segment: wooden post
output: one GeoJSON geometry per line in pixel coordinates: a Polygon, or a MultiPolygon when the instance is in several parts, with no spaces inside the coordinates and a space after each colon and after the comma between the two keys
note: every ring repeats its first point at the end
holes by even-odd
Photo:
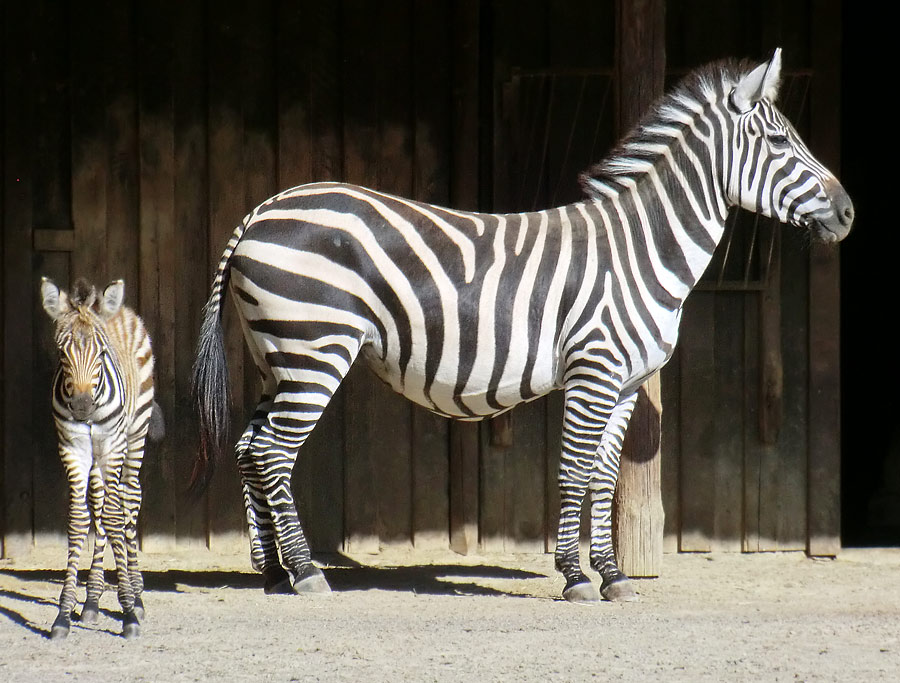
{"type": "MultiPolygon", "coordinates": [[[[479,159],[478,136],[478,74],[480,59],[477,37],[480,29],[479,3],[468,0],[455,5],[452,20],[456,38],[452,48],[456,56],[452,66],[453,100],[451,110],[451,124],[455,141],[450,182],[450,202],[453,207],[471,210],[478,208],[479,159]]],[[[479,493],[479,424],[455,421],[449,425],[450,450],[449,477],[449,533],[451,550],[462,554],[475,551],[478,543],[479,493]]]]}
{"type": "MultiPolygon", "coordinates": [[[[638,577],[659,576],[662,557],[664,517],[662,504],[660,476],[661,384],[657,374],[641,388],[638,401],[625,441],[615,499],[614,533],[615,551],[620,568],[628,575],[638,577]]],[[[618,114],[619,132],[624,135],[663,91],[665,69],[664,0],[620,0],[617,9],[618,31],[616,78],[618,93],[618,114]]]]}
{"type": "MultiPolygon", "coordinates": [[[[841,450],[840,417],[841,408],[840,375],[840,269],[839,249],[833,245],[814,244],[810,249],[809,290],[809,432],[807,509],[808,513],[807,553],[813,556],[835,556],[840,548],[840,484],[841,450]]],[[[834,105],[840,101],[840,3],[830,0],[819,0],[814,6],[813,35],[817,36],[812,56],[815,79],[811,94],[811,144],[819,159],[831,169],[837,171],[840,165],[840,147],[833,131],[840,131],[840,109],[834,105]]]]}

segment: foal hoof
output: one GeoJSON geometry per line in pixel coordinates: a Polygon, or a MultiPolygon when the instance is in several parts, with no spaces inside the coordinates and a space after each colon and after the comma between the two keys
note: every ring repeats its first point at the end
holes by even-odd
{"type": "Polygon", "coordinates": [[[293,591],[298,594],[329,594],[332,592],[330,587],[321,570],[314,566],[310,566],[301,573],[293,583],[293,591]]]}
{"type": "Polygon", "coordinates": [[[80,619],[83,624],[96,624],[99,620],[99,606],[97,602],[91,601],[86,601],[82,609],[80,619]]]}
{"type": "Polygon", "coordinates": [[[571,603],[580,604],[595,604],[600,602],[600,595],[594,585],[589,581],[584,581],[565,588],[563,592],[564,599],[571,603]]]}
{"type": "Polygon", "coordinates": [[[617,602],[631,602],[638,601],[639,598],[633,587],[631,582],[627,579],[622,579],[606,585],[601,588],[601,593],[606,600],[617,602]]]}
{"type": "Polygon", "coordinates": [[[134,612],[123,615],[123,628],[122,635],[126,640],[130,640],[140,636],[140,624],[138,619],[134,612]]]}
{"type": "Polygon", "coordinates": [[[70,630],[70,621],[62,616],[58,616],[51,627],[50,634],[50,640],[61,640],[66,638],[70,630]]]}

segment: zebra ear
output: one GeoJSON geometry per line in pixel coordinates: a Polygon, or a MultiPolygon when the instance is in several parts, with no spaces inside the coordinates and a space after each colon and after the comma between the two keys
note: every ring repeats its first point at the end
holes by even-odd
{"type": "Polygon", "coordinates": [[[105,319],[109,319],[119,311],[124,301],[124,282],[121,280],[116,280],[106,286],[98,303],[100,316],[105,319]]]}
{"type": "Polygon", "coordinates": [[[42,306],[52,320],[56,320],[62,315],[70,310],[67,294],[60,290],[59,287],[48,278],[42,276],[41,283],[42,306]]]}
{"type": "Polygon", "coordinates": [[[769,61],[760,65],[744,76],[732,92],[731,97],[732,104],[742,113],[749,111],[757,102],[763,99],[774,101],[777,97],[780,82],[781,60],[781,48],[777,48],[769,61]]]}

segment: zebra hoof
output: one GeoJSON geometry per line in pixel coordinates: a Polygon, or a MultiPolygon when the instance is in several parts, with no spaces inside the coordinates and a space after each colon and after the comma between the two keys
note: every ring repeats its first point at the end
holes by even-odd
{"type": "Polygon", "coordinates": [[[80,620],[83,624],[97,624],[99,620],[99,606],[97,602],[91,601],[86,601],[82,609],[80,620]]]}
{"type": "Polygon", "coordinates": [[[631,582],[627,579],[623,579],[607,584],[601,588],[601,593],[606,600],[617,602],[631,602],[638,601],[639,598],[633,587],[631,582]]]}
{"type": "Polygon", "coordinates": [[[70,620],[61,615],[59,615],[54,622],[50,631],[50,640],[60,640],[64,639],[68,636],[70,629],[70,620]]]}
{"type": "Polygon", "coordinates": [[[138,619],[134,612],[130,612],[123,616],[123,628],[122,635],[126,640],[130,640],[140,636],[140,624],[138,619]]]}
{"type": "Polygon", "coordinates": [[[322,595],[332,593],[331,589],[321,570],[311,564],[308,568],[304,569],[293,583],[293,591],[298,594],[317,594],[322,595]]]}
{"type": "Polygon", "coordinates": [[[264,583],[264,593],[268,595],[277,594],[292,594],[294,591],[289,575],[281,566],[266,569],[263,573],[265,578],[264,583]]]}
{"type": "Polygon", "coordinates": [[[571,603],[592,605],[600,602],[600,595],[595,586],[589,581],[584,581],[564,588],[563,595],[564,599],[571,603]]]}

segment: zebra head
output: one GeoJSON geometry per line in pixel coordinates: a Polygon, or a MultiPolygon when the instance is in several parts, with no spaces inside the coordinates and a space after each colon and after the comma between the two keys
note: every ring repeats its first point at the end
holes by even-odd
{"type": "Polygon", "coordinates": [[[854,211],[850,198],[833,174],[816,160],[791,124],[773,103],[777,96],[780,82],[781,52],[779,47],[770,59],[743,76],[728,96],[728,110],[734,120],[731,162],[726,185],[728,201],[745,209],[807,229],[812,236],[824,242],[836,242],[847,236],[853,223],[854,211]]]}
{"type": "Polygon", "coordinates": [[[59,356],[59,363],[55,385],[57,397],[77,421],[89,421],[101,399],[109,390],[107,371],[113,352],[104,324],[120,311],[124,298],[124,283],[120,280],[110,283],[98,298],[95,287],[82,278],[78,279],[69,295],[45,276],[41,284],[42,305],[44,309],[56,325],[55,341],[59,356]]]}

